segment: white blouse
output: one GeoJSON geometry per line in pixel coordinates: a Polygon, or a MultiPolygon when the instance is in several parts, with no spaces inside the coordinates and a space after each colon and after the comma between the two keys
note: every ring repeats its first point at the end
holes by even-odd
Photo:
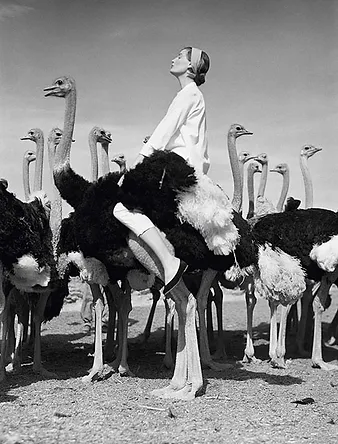
{"type": "Polygon", "coordinates": [[[210,163],[208,155],[208,145],[206,133],[206,115],[204,98],[200,90],[194,82],[188,84],[178,92],[168,109],[167,113],[158,125],[149,139],[142,147],[140,154],[147,157],[155,150],[167,150],[175,152],[182,157],[199,172],[207,173],[209,169],[210,163]]]}

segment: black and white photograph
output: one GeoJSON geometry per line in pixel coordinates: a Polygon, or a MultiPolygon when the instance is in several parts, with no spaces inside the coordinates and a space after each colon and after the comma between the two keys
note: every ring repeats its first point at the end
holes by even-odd
{"type": "Polygon", "coordinates": [[[0,0],[0,444],[336,444],[338,440],[338,137],[338,0],[0,0]]]}

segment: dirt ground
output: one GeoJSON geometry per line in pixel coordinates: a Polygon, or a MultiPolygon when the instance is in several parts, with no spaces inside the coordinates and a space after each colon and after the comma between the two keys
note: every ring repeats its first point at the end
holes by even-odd
{"type": "MultiPolygon", "coordinates": [[[[269,312],[266,300],[259,300],[254,314],[255,354],[264,361],[260,364],[242,364],[246,321],[244,296],[237,292],[227,292],[224,300],[225,345],[233,368],[219,373],[209,370],[203,370],[205,386],[204,393],[191,402],[156,399],[150,395],[151,390],[167,385],[172,375],[171,371],[163,368],[164,305],[160,300],[155,316],[151,337],[144,348],[137,342],[146,322],[151,301],[149,294],[133,294],[133,311],[130,315],[130,347],[129,366],[136,376],[123,378],[115,374],[104,380],[87,384],[81,380],[91,366],[93,335],[83,336],[83,325],[79,313],[79,303],[67,304],[59,317],[44,325],[42,351],[44,367],[58,374],[58,379],[42,380],[32,374],[32,356],[26,352],[22,375],[9,374],[6,381],[0,385],[0,444],[29,443],[152,443],[156,444],[187,443],[260,443],[317,443],[334,444],[338,443],[338,372],[327,372],[312,368],[310,359],[301,359],[294,355],[294,336],[288,337],[288,360],[286,369],[273,369],[268,362],[268,324],[269,312]],[[300,406],[291,401],[312,397],[315,403],[300,406]]],[[[324,334],[338,306],[338,294],[336,290],[331,305],[324,315],[324,334]]],[[[324,347],[324,360],[337,363],[338,346],[324,347]]]]}

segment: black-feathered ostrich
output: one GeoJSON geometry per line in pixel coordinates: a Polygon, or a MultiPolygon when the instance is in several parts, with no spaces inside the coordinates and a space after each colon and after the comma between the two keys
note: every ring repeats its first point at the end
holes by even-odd
{"type": "MultiPolygon", "coordinates": [[[[266,252],[268,260],[266,263],[267,271],[272,267],[275,261],[284,261],[285,258],[281,250],[294,258],[294,266],[299,276],[302,272],[309,278],[319,283],[314,289],[315,296],[313,303],[315,322],[312,356],[312,365],[326,370],[337,369],[336,365],[325,363],[322,358],[321,329],[321,317],[330,286],[337,279],[338,273],[338,215],[333,211],[315,208],[273,214],[265,216],[257,222],[253,228],[253,234],[261,252],[266,252]]],[[[284,361],[285,347],[280,347],[285,337],[281,341],[277,349],[276,338],[277,333],[275,330],[269,340],[273,343],[271,349],[275,356],[276,360],[280,359],[284,361]]],[[[260,291],[278,300],[279,275],[276,275],[273,294],[261,287],[260,291]]],[[[292,292],[296,287],[294,279],[297,274],[290,274],[290,294],[292,298],[292,292]]],[[[280,302],[285,305],[291,301],[283,298],[280,302]]],[[[280,330],[284,329],[281,324],[280,330]]]]}
{"type": "MultiPolygon", "coordinates": [[[[51,239],[51,235],[48,221],[49,213],[49,201],[44,193],[40,193],[28,203],[22,202],[0,184],[0,209],[2,216],[2,222],[0,230],[0,254],[1,268],[0,303],[0,314],[3,310],[5,301],[2,289],[3,281],[7,278],[12,285],[23,292],[38,292],[47,290],[52,279],[51,272],[53,261],[53,255],[49,244],[46,240],[51,239]]],[[[3,314],[3,333],[7,333],[7,315],[3,314]]],[[[0,369],[0,380],[4,379],[5,375],[3,362],[0,369]]],[[[6,341],[2,341],[2,347],[4,349],[6,341]]],[[[2,349],[2,357],[6,350],[2,349]]]]}
{"type": "MultiPolygon", "coordinates": [[[[149,214],[156,225],[166,233],[167,240],[174,245],[176,255],[187,261],[193,268],[206,269],[225,270],[234,264],[235,258],[231,252],[238,242],[238,230],[242,241],[236,250],[237,261],[242,266],[251,265],[255,258],[255,251],[247,224],[235,213],[231,211],[224,229],[224,219],[210,223],[208,215],[201,220],[201,207],[196,204],[199,199],[203,202],[211,188],[221,193],[220,200],[225,200],[225,195],[205,178],[202,187],[203,178],[197,179],[193,168],[187,165],[185,161],[174,153],[160,152],[156,153],[125,175],[121,190],[117,183],[119,175],[111,173],[91,185],[71,170],[69,163],[70,140],[72,135],[75,117],[76,99],[75,81],[67,76],[56,79],[53,86],[46,89],[47,94],[66,98],[66,105],[64,135],[60,144],[54,169],[55,182],[61,194],[75,209],[75,218],[76,234],[79,245],[85,256],[94,256],[105,264],[112,283],[127,271],[125,256],[127,244],[128,230],[111,217],[113,209],[119,200],[130,208],[140,208],[145,214],[149,214]],[[191,195],[195,212],[192,218],[199,216],[201,234],[184,219],[188,219],[192,211],[188,209],[191,195]],[[228,255],[214,255],[207,246],[206,242],[213,243],[213,249],[218,247],[219,251],[228,251],[228,255]],[[218,224],[223,225],[223,236],[215,237],[215,232],[210,232],[218,224]],[[182,221],[175,216],[178,210],[182,221]],[[232,216],[236,225],[236,229],[231,223],[232,216]],[[193,188],[192,193],[186,191],[193,188]]],[[[202,386],[202,378],[195,326],[195,299],[186,289],[182,280],[170,295],[176,303],[179,320],[178,347],[174,377],[169,387],[156,391],[156,395],[190,400],[202,386]]],[[[140,261],[150,269],[157,264],[156,275],[163,278],[163,270],[157,259],[146,255],[147,246],[140,255],[141,245],[140,239],[131,240],[130,236],[129,246],[140,261]]]]}

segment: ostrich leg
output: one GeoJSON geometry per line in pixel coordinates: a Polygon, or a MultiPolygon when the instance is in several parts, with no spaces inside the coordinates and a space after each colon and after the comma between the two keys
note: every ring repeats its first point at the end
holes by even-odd
{"type": "Polygon", "coordinates": [[[253,314],[255,306],[257,302],[254,292],[254,282],[252,276],[247,276],[243,284],[245,291],[246,304],[247,318],[247,325],[246,346],[244,352],[244,356],[242,362],[246,363],[251,362],[261,363],[261,360],[255,357],[255,353],[253,343],[253,333],[252,329],[253,323],[253,314]]]}
{"type": "Polygon", "coordinates": [[[1,315],[2,321],[2,331],[1,346],[0,367],[0,382],[4,381],[6,377],[6,373],[5,369],[6,365],[7,347],[7,338],[8,328],[9,312],[10,310],[8,300],[5,304],[4,308],[1,315]]]}
{"type": "Polygon", "coordinates": [[[281,316],[279,332],[278,337],[277,351],[278,367],[281,368],[286,368],[285,360],[286,346],[286,336],[287,318],[289,313],[292,306],[288,305],[289,306],[282,306],[281,309],[281,316]]]}
{"type": "Polygon", "coordinates": [[[332,273],[327,273],[322,277],[320,285],[318,291],[317,291],[313,301],[314,321],[314,333],[312,353],[312,363],[313,367],[320,368],[324,370],[338,370],[338,366],[324,362],[322,356],[322,328],[321,324],[322,320],[322,315],[329,290],[332,284],[336,279],[338,275],[338,268],[332,273]]]}
{"type": "Polygon", "coordinates": [[[271,365],[278,368],[277,349],[277,310],[279,303],[276,301],[269,301],[270,311],[270,337],[269,350],[269,354],[271,361],[271,365]]]}
{"type": "Polygon", "coordinates": [[[103,365],[102,339],[102,314],[104,306],[104,300],[100,288],[99,284],[89,284],[93,295],[93,302],[95,314],[95,333],[94,356],[94,360],[92,368],[89,374],[83,377],[81,381],[86,382],[92,381],[94,376],[99,376],[102,374],[104,366],[103,365]]]}
{"type": "Polygon", "coordinates": [[[313,285],[314,285],[313,281],[306,279],[306,288],[301,299],[301,312],[296,339],[296,342],[299,354],[303,357],[310,357],[310,352],[306,351],[304,347],[307,317],[308,318],[309,307],[313,299],[314,290],[313,289],[313,285]]]}
{"type": "Polygon", "coordinates": [[[118,371],[121,376],[134,376],[134,374],[130,371],[127,360],[128,354],[128,320],[129,314],[132,308],[131,301],[131,288],[126,278],[122,290],[120,294],[119,302],[117,303],[118,311],[118,350],[117,357],[111,365],[114,369],[118,371]]]}
{"type": "Polygon", "coordinates": [[[338,309],[330,325],[328,330],[329,338],[327,342],[327,344],[331,346],[335,344],[337,339],[337,335],[338,319],[338,309]]]}
{"type": "Polygon", "coordinates": [[[119,284],[111,284],[111,288],[105,285],[104,289],[107,300],[109,311],[108,325],[104,352],[105,360],[108,361],[112,361],[114,355],[114,351],[116,343],[115,338],[115,332],[117,309],[114,300],[113,294],[117,293],[122,291],[118,285],[119,284]]]}
{"type": "Polygon", "coordinates": [[[47,301],[50,293],[46,292],[41,294],[34,312],[34,316],[33,321],[35,335],[34,338],[34,355],[33,372],[40,375],[44,378],[57,378],[57,374],[50,372],[43,368],[41,360],[41,325],[44,318],[44,313],[47,301]]]}
{"type": "Polygon", "coordinates": [[[142,335],[141,343],[144,344],[147,342],[150,336],[151,328],[153,321],[156,308],[158,302],[161,294],[159,290],[155,288],[151,288],[150,290],[152,294],[153,297],[152,304],[150,311],[145,328],[142,335]]]}
{"type": "Polygon", "coordinates": [[[203,382],[198,347],[195,320],[196,322],[196,301],[192,294],[188,291],[183,282],[180,282],[171,293],[171,297],[175,302],[178,318],[178,341],[177,348],[176,363],[173,377],[169,386],[162,389],[153,390],[152,394],[159,397],[186,400],[191,400],[195,398],[197,392],[202,388],[203,382]]]}
{"type": "Polygon", "coordinates": [[[210,354],[206,324],[205,319],[205,314],[210,287],[217,273],[216,271],[210,269],[203,272],[201,283],[196,297],[197,301],[197,309],[199,316],[200,350],[201,360],[202,366],[211,368],[216,371],[220,371],[233,366],[228,364],[220,364],[213,361],[210,354]]]}
{"type": "Polygon", "coordinates": [[[175,312],[175,302],[169,298],[165,298],[164,301],[166,313],[165,316],[165,356],[163,360],[163,363],[166,368],[170,369],[174,368],[174,362],[172,354],[172,344],[173,324],[175,312]]]}
{"type": "MultiPolygon", "coordinates": [[[[217,330],[218,328],[217,337],[217,341],[216,350],[212,357],[214,359],[226,359],[227,356],[224,343],[223,328],[223,292],[219,284],[217,277],[213,281],[212,287],[214,291],[214,300],[216,308],[217,322],[217,330]]],[[[210,338],[209,331],[208,333],[208,338],[210,338]]],[[[207,323],[208,325],[208,318],[207,323]]],[[[208,315],[208,309],[207,312],[208,315]]]]}

